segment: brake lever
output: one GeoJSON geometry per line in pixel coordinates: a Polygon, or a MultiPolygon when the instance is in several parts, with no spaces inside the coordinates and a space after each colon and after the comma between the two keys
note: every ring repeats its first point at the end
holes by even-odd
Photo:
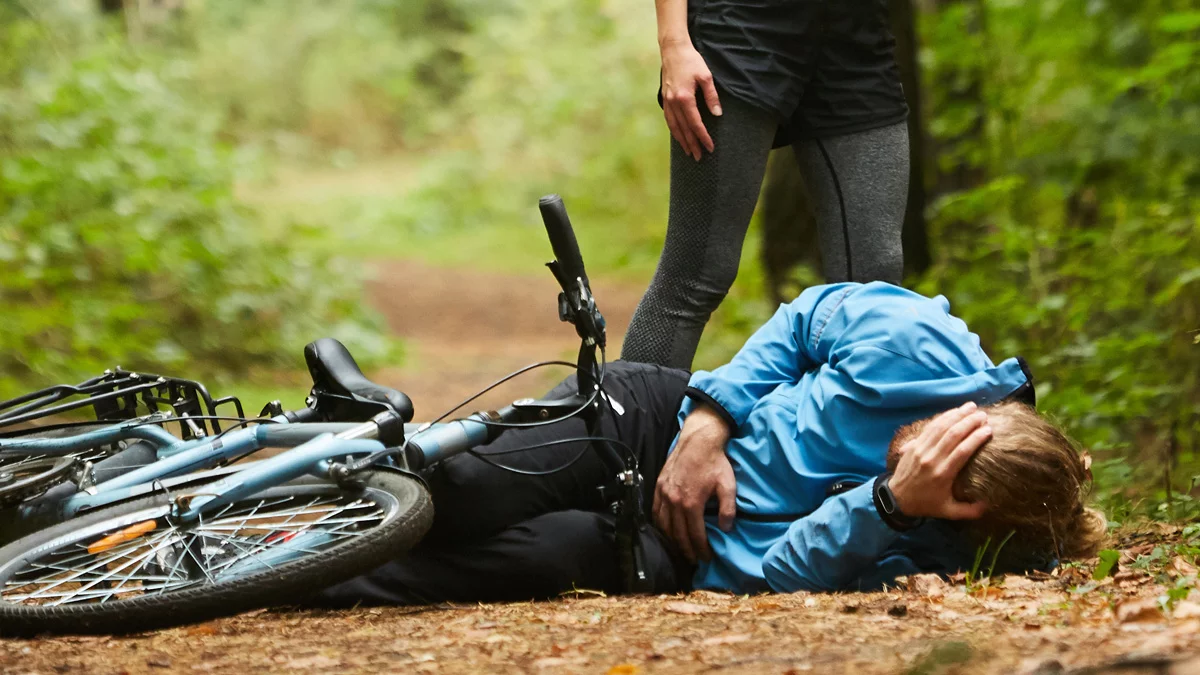
{"type": "Polygon", "coordinates": [[[579,337],[587,343],[597,345],[602,348],[606,346],[606,322],[599,310],[587,282],[581,278],[566,280],[560,263],[556,260],[546,264],[563,290],[558,296],[558,310],[560,320],[575,326],[579,337]]]}

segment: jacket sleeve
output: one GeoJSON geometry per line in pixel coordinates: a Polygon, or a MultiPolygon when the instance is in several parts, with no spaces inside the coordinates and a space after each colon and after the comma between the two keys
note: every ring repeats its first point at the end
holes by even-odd
{"type": "Polygon", "coordinates": [[[690,378],[688,397],[712,405],[734,429],[744,424],[754,404],[781,384],[798,382],[805,372],[817,367],[829,357],[816,348],[821,335],[833,314],[850,295],[862,286],[853,282],[808,288],[794,301],[780,307],[773,317],[752,336],[729,363],[712,371],[698,371],[690,378]]]}
{"type": "MultiPolygon", "coordinates": [[[[874,480],[828,499],[814,512],[792,523],[785,537],[770,548],[763,560],[763,575],[768,584],[775,592],[793,592],[801,590],[819,592],[844,590],[865,578],[874,578],[886,552],[902,535],[881,520],[873,503],[872,492],[874,480]]],[[[889,564],[898,575],[919,571],[907,560],[890,559],[889,564]]]]}

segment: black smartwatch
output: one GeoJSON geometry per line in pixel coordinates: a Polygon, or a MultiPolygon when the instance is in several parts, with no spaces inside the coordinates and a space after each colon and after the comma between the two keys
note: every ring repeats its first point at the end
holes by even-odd
{"type": "Polygon", "coordinates": [[[886,473],[877,477],[874,482],[872,492],[874,505],[882,520],[892,529],[901,532],[910,530],[922,524],[925,519],[908,516],[902,513],[897,504],[895,497],[890,488],[889,483],[892,474],[886,473]]]}

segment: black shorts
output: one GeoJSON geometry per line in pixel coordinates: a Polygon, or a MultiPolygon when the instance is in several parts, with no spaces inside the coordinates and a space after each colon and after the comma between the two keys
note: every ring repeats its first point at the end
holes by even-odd
{"type": "Polygon", "coordinates": [[[780,132],[775,146],[802,139],[836,136],[891,125],[905,120],[908,112],[895,58],[895,40],[891,33],[887,0],[689,0],[689,27],[691,39],[713,73],[716,84],[726,93],[774,112],[780,119],[780,132]]]}

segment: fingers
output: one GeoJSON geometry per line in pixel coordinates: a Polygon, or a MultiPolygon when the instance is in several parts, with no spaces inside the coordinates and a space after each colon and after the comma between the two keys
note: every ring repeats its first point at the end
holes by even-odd
{"type": "Polygon", "coordinates": [[[700,161],[700,154],[701,150],[699,142],[696,138],[687,114],[684,110],[677,108],[675,111],[676,118],[681,134],[684,138],[683,146],[688,155],[692,157],[695,161],[700,161]]]}
{"type": "Polygon", "coordinates": [[[697,104],[695,92],[688,94],[680,94],[672,93],[664,96],[663,111],[673,138],[677,141],[685,152],[696,161],[701,160],[703,150],[712,151],[715,146],[701,118],[697,104]]]}
{"type": "Polygon", "coordinates": [[[656,485],[655,492],[652,503],[652,515],[654,524],[665,533],[669,535],[670,523],[665,506],[665,498],[663,490],[663,485],[660,480],[656,485]]]}
{"type": "Polygon", "coordinates": [[[691,548],[698,559],[706,561],[711,560],[712,555],[709,547],[704,517],[703,506],[685,510],[685,521],[687,525],[687,536],[691,548]]]}
{"type": "Polygon", "coordinates": [[[941,413],[925,426],[919,436],[920,444],[927,447],[935,445],[938,439],[942,437],[950,427],[975,411],[977,406],[974,402],[969,402],[961,406],[941,413]]]}
{"type": "Polygon", "coordinates": [[[962,418],[948,429],[937,442],[933,454],[934,461],[940,465],[961,443],[978,429],[986,425],[987,421],[987,414],[981,411],[977,411],[962,418]]]}
{"type": "Polygon", "coordinates": [[[707,106],[710,112],[715,116],[721,116],[722,112],[717,91],[715,87],[711,73],[698,79],[707,106]]]}
{"type": "Polygon", "coordinates": [[[682,129],[677,117],[673,106],[668,102],[664,102],[664,116],[673,139],[683,148],[684,152],[690,155],[692,154],[687,145],[687,139],[682,129]]]}
{"type": "Polygon", "coordinates": [[[691,539],[688,535],[687,514],[681,509],[673,509],[671,514],[672,530],[668,533],[672,540],[676,542],[683,556],[690,562],[696,562],[696,554],[693,548],[691,539]]]}
{"type": "Polygon", "coordinates": [[[718,483],[716,492],[719,504],[718,524],[721,530],[728,532],[732,530],[734,519],[736,515],[736,483],[732,476],[723,476],[718,483]]]}
{"type": "Polygon", "coordinates": [[[982,425],[977,427],[964,439],[959,442],[948,454],[942,464],[939,471],[943,476],[956,477],[970,459],[992,436],[992,428],[986,423],[986,415],[982,425]]]}
{"type": "MultiPolygon", "coordinates": [[[[689,101],[685,101],[683,105],[683,110],[685,118],[688,124],[688,128],[698,144],[703,146],[710,154],[714,148],[713,142],[704,124],[694,97],[689,101]]],[[[699,161],[699,154],[695,157],[699,161]]]]}

